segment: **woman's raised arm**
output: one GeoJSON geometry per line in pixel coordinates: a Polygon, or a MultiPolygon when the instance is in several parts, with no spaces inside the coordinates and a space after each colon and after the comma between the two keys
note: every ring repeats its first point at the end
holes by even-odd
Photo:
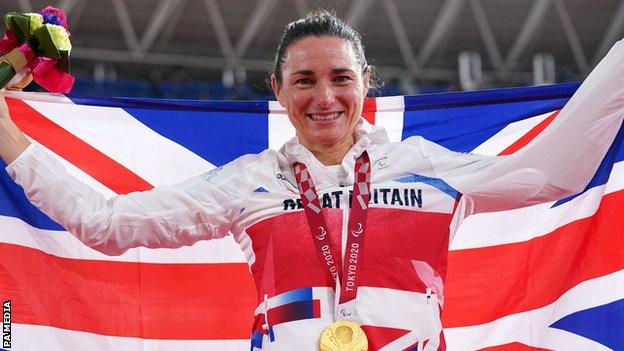
{"type": "Polygon", "coordinates": [[[550,125],[525,147],[512,155],[499,157],[486,157],[468,154],[459,156],[449,156],[449,152],[431,152],[430,158],[434,169],[461,192],[468,196],[472,213],[477,212],[501,210],[555,200],[579,192],[588,184],[620,129],[624,115],[624,42],[618,41],[587,78],[550,125]]]}
{"type": "Polygon", "coordinates": [[[28,140],[11,120],[3,97],[0,101],[0,154],[7,163],[7,172],[24,190],[29,200],[38,208],[60,224],[86,245],[109,255],[118,255],[133,247],[168,248],[190,245],[200,240],[224,237],[239,214],[245,198],[253,189],[248,177],[253,177],[253,167],[260,155],[251,155],[240,158],[203,176],[194,177],[177,184],[157,187],[151,190],[115,196],[109,199],[69,174],[62,164],[39,145],[28,140]]]}
{"type": "Polygon", "coordinates": [[[4,91],[3,88],[0,92],[0,157],[8,164],[14,161],[30,144],[30,142],[23,134],[11,119],[9,113],[8,107],[4,95],[4,91]]]}

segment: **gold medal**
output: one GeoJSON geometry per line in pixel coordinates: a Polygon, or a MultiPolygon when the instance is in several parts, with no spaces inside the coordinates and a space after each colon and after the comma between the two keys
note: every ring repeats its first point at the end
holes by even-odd
{"type": "Polygon", "coordinates": [[[320,351],[368,351],[368,341],[366,336],[360,325],[354,322],[348,321],[336,321],[327,327],[323,332],[320,339],[320,351]]]}

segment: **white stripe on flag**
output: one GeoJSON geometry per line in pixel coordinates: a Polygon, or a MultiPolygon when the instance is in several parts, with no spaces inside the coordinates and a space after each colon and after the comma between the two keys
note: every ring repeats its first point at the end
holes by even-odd
{"type": "Polygon", "coordinates": [[[58,103],[24,100],[29,105],[43,115],[101,152],[130,170],[153,185],[164,184],[170,184],[182,181],[191,176],[203,173],[213,168],[213,165],[182,146],[158,134],[120,108],[104,107],[72,104],[72,102],[58,103]],[[167,168],[167,172],[162,171],[167,168]]]}
{"type": "Polygon", "coordinates": [[[65,95],[52,93],[31,92],[17,91],[12,91],[6,90],[5,93],[7,97],[27,101],[25,100],[32,101],[45,102],[56,103],[60,104],[65,103],[73,104],[73,102],[68,98],[65,95]]]}
{"type": "Polygon", "coordinates": [[[103,196],[108,199],[118,194],[116,193],[88,174],[81,169],[77,167],[60,156],[37,141],[27,136],[30,141],[37,144],[44,149],[51,155],[61,162],[67,171],[71,175],[98,192],[103,195],[103,196]]]}
{"type": "Polygon", "coordinates": [[[400,142],[402,139],[403,130],[404,112],[405,104],[403,96],[397,96],[393,97],[381,97],[376,99],[376,105],[375,124],[386,129],[390,142],[400,142]]]}
{"type": "Polygon", "coordinates": [[[471,249],[526,241],[538,237],[546,235],[566,224],[576,220],[592,216],[599,207],[603,196],[613,192],[624,190],[624,162],[615,163],[607,185],[595,187],[568,202],[554,208],[550,208],[555,202],[546,203],[502,212],[488,213],[481,213],[467,217],[463,221],[450,245],[449,250],[471,249]]]}
{"type": "Polygon", "coordinates": [[[544,114],[522,120],[509,124],[500,131],[473,150],[471,151],[474,153],[486,155],[497,155],[515,142],[537,125],[550,116],[554,112],[549,112],[544,114]]]}
{"type": "MultiPolygon", "coordinates": [[[[197,351],[249,351],[250,340],[160,340],[107,336],[84,332],[66,330],[53,327],[13,323],[12,328],[12,344],[11,351],[31,351],[35,350],[56,351],[83,351],[88,344],[88,351],[108,351],[112,350],[135,351],[170,351],[174,350],[197,351]]],[[[111,311],[111,318],[114,318],[114,311],[111,311]]]]}
{"type": "Polygon", "coordinates": [[[518,342],[531,346],[555,350],[586,351],[608,351],[612,349],[593,341],[568,332],[560,332],[549,326],[558,320],[575,312],[607,304],[624,298],[624,269],[614,273],[583,282],[569,290],[556,301],[542,308],[503,317],[489,323],[474,326],[450,328],[444,330],[448,351],[476,350],[487,347],[518,342]]]}
{"type": "Polygon", "coordinates": [[[32,248],[55,256],[73,259],[98,260],[117,262],[155,263],[245,263],[246,261],[242,252],[237,244],[230,235],[220,240],[200,241],[192,246],[187,246],[175,249],[162,249],[134,248],[119,256],[108,256],[86,246],[68,232],[47,230],[35,228],[17,218],[6,216],[0,216],[0,227],[3,231],[0,237],[0,242],[32,248]]]}
{"type": "Polygon", "coordinates": [[[607,181],[605,190],[605,194],[609,194],[614,192],[619,191],[624,189],[624,161],[619,162],[615,163],[614,162],[612,170],[607,181]]]}
{"type": "Polygon", "coordinates": [[[268,144],[270,149],[278,150],[279,148],[296,134],[295,128],[292,125],[283,107],[276,101],[269,101],[268,129],[268,144]]]}

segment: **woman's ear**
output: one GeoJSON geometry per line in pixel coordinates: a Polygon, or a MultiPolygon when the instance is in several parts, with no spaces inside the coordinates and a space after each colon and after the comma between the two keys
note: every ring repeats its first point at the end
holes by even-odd
{"type": "Polygon", "coordinates": [[[271,86],[275,96],[278,101],[281,105],[285,107],[282,101],[281,96],[281,85],[278,81],[277,77],[273,73],[271,76],[271,86]]]}
{"type": "Polygon", "coordinates": [[[370,65],[368,65],[365,69],[364,75],[363,76],[364,92],[364,96],[365,98],[368,94],[369,89],[370,87],[371,71],[372,69],[370,65]]]}

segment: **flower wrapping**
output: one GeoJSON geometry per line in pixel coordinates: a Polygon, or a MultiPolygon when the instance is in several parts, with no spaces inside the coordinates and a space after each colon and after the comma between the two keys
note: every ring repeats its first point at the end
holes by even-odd
{"type": "Polygon", "coordinates": [[[4,37],[0,41],[0,52],[7,53],[0,58],[0,87],[4,87],[18,73],[28,69],[33,77],[34,81],[48,91],[56,93],[69,93],[75,80],[69,73],[69,57],[71,50],[70,34],[66,17],[62,11],[49,5],[39,13],[19,13],[11,12],[3,16],[6,28],[4,37]]]}

